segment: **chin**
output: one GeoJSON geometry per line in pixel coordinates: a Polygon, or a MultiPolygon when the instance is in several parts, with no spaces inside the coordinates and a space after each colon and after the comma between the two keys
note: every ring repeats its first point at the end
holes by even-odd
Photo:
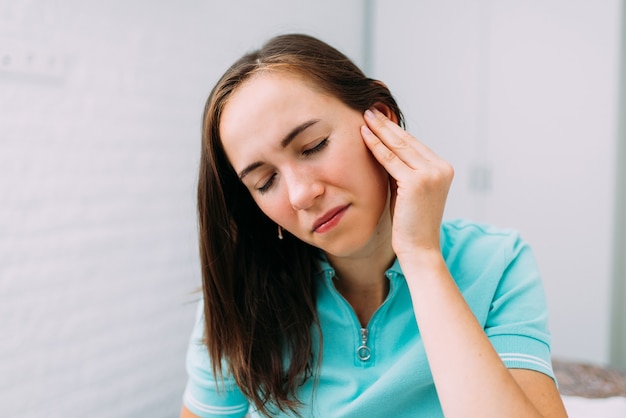
{"type": "Polygon", "coordinates": [[[329,244],[317,246],[323,251],[329,255],[343,258],[366,255],[370,252],[368,250],[373,244],[375,247],[374,236],[377,230],[374,228],[363,228],[361,227],[351,233],[339,237],[331,238],[329,244]]]}

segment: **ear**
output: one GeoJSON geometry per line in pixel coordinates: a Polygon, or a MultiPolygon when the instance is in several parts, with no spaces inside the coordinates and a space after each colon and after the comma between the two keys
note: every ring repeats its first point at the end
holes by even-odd
{"type": "Polygon", "coordinates": [[[391,120],[395,123],[398,124],[399,122],[396,114],[392,111],[390,107],[384,103],[380,102],[378,102],[373,105],[374,108],[384,114],[387,118],[391,120]]]}

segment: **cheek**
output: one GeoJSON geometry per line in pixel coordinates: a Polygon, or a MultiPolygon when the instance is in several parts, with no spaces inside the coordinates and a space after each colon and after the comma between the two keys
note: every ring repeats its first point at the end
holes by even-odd
{"type": "Polygon", "coordinates": [[[367,165],[368,175],[366,181],[364,178],[364,181],[372,194],[376,204],[382,208],[386,203],[388,197],[390,180],[390,176],[383,166],[379,164],[372,154],[368,152],[367,165]]]}
{"type": "Polygon", "coordinates": [[[260,197],[261,198],[256,198],[254,199],[257,205],[266,216],[275,221],[277,217],[275,212],[276,212],[275,206],[277,206],[271,200],[266,198],[260,197]]]}
{"type": "Polygon", "coordinates": [[[364,145],[362,160],[366,170],[369,174],[369,180],[375,182],[371,186],[378,185],[387,185],[389,181],[389,174],[385,169],[376,159],[366,146],[364,145]]]}
{"type": "Polygon", "coordinates": [[[280,193],[276,193],[268,196],[261,196],[254,199],[257,205],[265,215],[269,217],[273,221],[277,223],[285,224],[286,222],[290,207],[280,193]]]}

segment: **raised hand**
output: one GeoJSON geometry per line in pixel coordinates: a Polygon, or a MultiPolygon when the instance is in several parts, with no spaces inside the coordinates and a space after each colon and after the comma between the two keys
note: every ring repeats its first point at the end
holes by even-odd
{"type": "Polygon", "coordinates": [[[365,120],[367,124],[362,126],[361,133],[364,141],[375,157],[390,175],[391,195],[391,210],[393,222],[392,243],[395,252],[400,258],[404,254],[422,250],[440,250],[439,243],[440,226],[447,196],[454,174],[452,166],[375,108],[365,111],[365,120]]]}

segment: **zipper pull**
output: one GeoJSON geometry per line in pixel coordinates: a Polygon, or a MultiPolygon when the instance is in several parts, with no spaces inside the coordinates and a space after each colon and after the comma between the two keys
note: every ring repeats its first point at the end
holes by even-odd
{"type": "Polygon", "coordinates": [[[371,356],[371,349],[367,346],[368,338],[368,328],[360,328],[361,341],[361,345],[357,349],[357,355],[360,361],[368,361],[371,356]]]}

